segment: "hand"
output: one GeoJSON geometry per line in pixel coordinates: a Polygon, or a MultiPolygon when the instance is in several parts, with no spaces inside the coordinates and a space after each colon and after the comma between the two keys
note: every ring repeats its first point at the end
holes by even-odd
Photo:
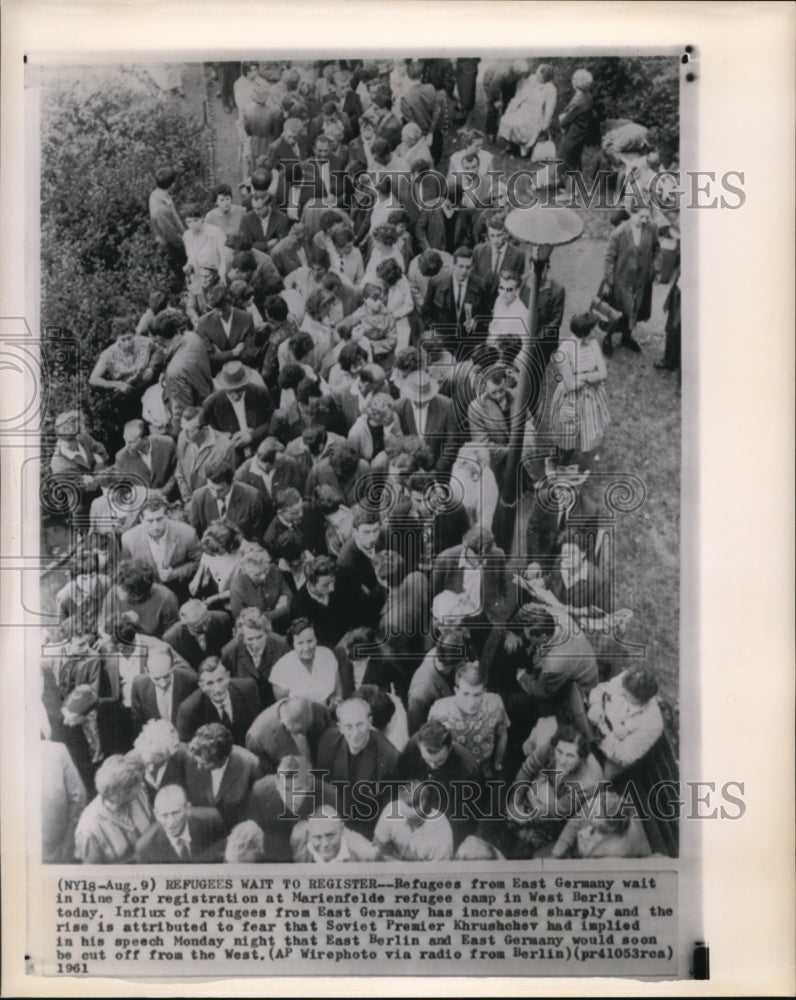
{"type": "Polygon", "coordinates": [[[236,357],[239,357],[243,352],[246,346],[242,343],[238,343],[232,350],[232,354],[236,357]]]}
{"type": "Polygon", "coordinates": [[[280,610],[280,609],[288,607],[289,601],[287,595],[281,595],[276,603],[275,610],[280,610]]]}
{"type": "Polygon", "coordinates": [[[125,395],[132,391],[132,386],[126,382],[121,381],[117,381],[113,383],[115,389],[125,395]]]}
{"type": "Polygon", "coordinates": [[[252,439],[252,435],[250,431],[245,431],[241,430],[232,435],[232,442],[237,446],[235,447],[245,446],[251,443],[252,439]]]}
{"type": "Polygon", "coordinates": [[[520,636],[512,632],[508,632],[505,637],[504,642],[504,647],[507,653],[514,653],[522,646],[522,640],[520,636]]]}
{"type": "Polygon", "coordinates": [[[467,333],[472,333],[476,326],[476,322],[474,318],[472,318],[464,322],[464,328],[467,333]]]}

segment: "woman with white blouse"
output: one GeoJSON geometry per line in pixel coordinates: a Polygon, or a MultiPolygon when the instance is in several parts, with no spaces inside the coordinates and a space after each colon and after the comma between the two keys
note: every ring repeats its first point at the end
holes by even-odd
{"type": "Polygon", "coordinates": [[[342,689],[338,661],[333,651],[326,647],[318,646],[314,628],[307,618],[298,618],[292,622],[287,635],[291,650],[277,661],[271,672],[270,679],[276,701],[289,697],[302,697],[327,706],[341,699],[342,689]]]}

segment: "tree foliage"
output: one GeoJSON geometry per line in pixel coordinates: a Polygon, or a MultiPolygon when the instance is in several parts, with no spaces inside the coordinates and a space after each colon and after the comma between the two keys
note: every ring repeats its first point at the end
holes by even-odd
{"type": "MultiPolygon", "coordinates": [[[[97,355],[110,343],[109,324],[114,315],[142,314],[151,289],[163,286],[164,274],[149,225],[148,198],[154,186],[154,172],[160,165],[171,164],[177,172],[176,199],[203,200],[207,188],[209,148],[203,125],[186,117],[181,100],[145,89],[134,71],[117,70],[90,77],[90,87],[84,78],[50,84],[43,92],[41,134],[41,220],[42,326],[45,360],[57,350],[60,337],[79,341],[79,362],[63,383],[52,380],[48,386],[48,419],[61,409],[78,405],[97,355]]],[[[109,415],[107,395],[94,392],[86,411],[91,427],[98,431],[109,415]]]]}

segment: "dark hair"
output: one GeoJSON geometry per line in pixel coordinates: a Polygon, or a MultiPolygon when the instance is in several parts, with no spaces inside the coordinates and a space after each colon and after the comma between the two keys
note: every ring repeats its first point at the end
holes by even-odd
{"type": "Polygon", "coordinates": [[[303,405],[307,405],[311,400],[319,398],[322,394],[319,381],[313,378],[305,377],[295,389],[295,394],[297,402],[303,405]]]}
{"type": "Polygon", "coordinates": [[[211,483],[216,484],[232,484],[235,471],[232,465],[223,460],[217,459],[209,461],[205,467],[206,480],[211,483]]]}
{"type": "Polygon", "coordinates": [[[423,724],[417,732],[417,742],[422,744],[432,753],[438,752],[444,748],[451,747],[453,742],[452,735],[440,720],[432,719],[423,724]]]}
{"type": "Polygon", "coordinates": [[[212,190],[212,195],[214,202],[221,195],[232,197],[232,190],[229,184],[222,183],[215,186],[212,190]]]}
{"type": "Polygon", "coordinates": [[[380,108],[389,109],[392,105],[392,95],[389,87],[384,84],[380,84],[379,86],[371,96],[371,100],[374,105],[380,108]]]}
{"type": "Polygon", "coordinates": [[[343,372],[350,373],[353,366],[359,361],[367,362],[367,354],[357,341],[349,341],[342,347],[338,356],[338,364],[343,372]]]}
{"type": "MultiPolygon", "coordinates": [[[[416,347],[407,347],[396,354],[394,361],[394,368],[405,375],[418,370],[421,368],[421,357],[416,347]]],[[[386,261],[382,263],[388,263],[392,261],[386,261]]]]}
{"type": "Polygon", "coordinates": [[[559,725],[551,741],[551,750],[560,742],[567,742],[575,744],[577,748],[578,754],[581,759],[586,759],[590,752],[590,745],[588,740],[577,727],[569,723],[564,723],[559,725]]]}
{"type": "Polygon", "coordinates": [[[314,290],[308,297],[305,306],[306,313],[313,319],[320,321],[329,308],[333,300],[333,296],[324,288],[314,290]]]}
{"type": "Polygon", "coordinates": [[[314,341],[311,335],[305,331],[299,330],[290,337],[288,343],[290,349],[297,361],[307,356],[314,348],[314,341]]]}
{"type": "Polygon", "coordinates": [[[472,259],[473,255],[472,249],[466,245],[461,245],[455,249],[453,256],[454,260],[461,259],[472,259]]]}
{"type": "Polygon", "coordinates": [[[476,525],[468,530],[463,537],[463,545],[480,555],[488,555],[495,548],[494,537],[489,529],[476,525]]]}
{"type": "Polygon", "coordinates": [[[372,726],[378,730],[383,730],[392,719],[396,711],[395,704],[387,693],[378,686],[373,684],[364,684],[357,689],[353,696],[366,702],[370,706],[372,726]]]}
{"type": "Polygon", "coordinates": [[[295,638],[302,632],[308,629],[315,631],[315,627],[307,617],[299,617],[291,621],[291,622],[286,634],[290,647],[293,648],[295,638]]]}
{"type": "Polygon", "coordinates": [[[83,550],[77,552],[75,556],[74,561],[70,567],[70,578],[74,580],[76,576],[94,574],[98,572],[98,566],[97,553],[94,551],[87,551],[83,550]]]}
{"type": "Polygon", "coordinates": [[[307,568],[306,575],[308,582],[315,584],[322,576],[335,576],[336,566],[334,560],[327,556],[318,556],[313,559],[307,568]]]}
{"type": "Polygon", "coordinates": [[[525,605],[518,611],[514,625],[521,629],[528,630],[532,637],[540,639],[548,639],[554,635],[556,626],[556,620],[548,610],[529,605],[525,605]]]}
{"type": "Polygon", "coordinates": [[[186,407],[181,414],[181,421],[198,419],[198,426],[201,427],[206,426],[207,421],[205,411],[198,407],[186,407]]]}
{"type": "Polygon", "coordinates": [[[392,150],[389,141],[382,137],[376,137],[371,144],[371,154],[376,161],[379,162],[380,158],[387,158],[388,161],[392,154],[392,150]]]}
{"type": "Polygon", "coordinates": [[[326,233],[342,221],[340,214],[336,210],[328,209],[321,213],[319,220],[319,225],[321,230],[326,233]]]}
{"type": "Polygon", "coordinates": [[[408,214],[405,209],[401,208],[390,211],[387,217],[387,223],[394,225],[402,224],[406,226],[410,225],[410,219],[408,214]]]}
{"type": "Polygon", "coordinates": [[[148,598],[151,592],[154,581],[154,571],[150,565],[141,561],[124,561],[118,566],[117,575],[117,584],[127,593],[130,603],[134,604],[142,602],[148,598]]]}
{"type": "Polygon", "coordinates": [[[314,505],[316,510],[323,515],[335,513],[343,505],[343,498],[339,492],[332,486],[328,484],[320,484],[315,487],[314,496],[314,505]]]}
{"type": "Polygon", "coordinates": [[[285,559],[288,563],[296,561],[301,556],[304,551],[304,543],[301,535],[297,532],[290,529],[286,529],[277,536],[274,548],[274,552],[277,557],[285,559]]]}
{"type": "Polygon", "coordinates": [[[642,705],[648,703],[658,692],[658,682],[651,670],[643,665],[628,669],[622,679],[622,685],[635,701],[642,705]]]}
{"type": "Polygon", "coordinates": [[[220,767],[230,756],[234,744],[233,735],[227,727],[220,723],[213,722],[200,726],[196,732],[188,747],[190,754],[206,766],[210,768],[220,767]]]}
{"type": "Polygon", "coordinates": [[[277,380],[279,388],[286,389],[295,389],[298,385],[305,377],[305,370],[301,365],[294,363],[285,365],[280,371],[277,380]]]}
{"type": "Polygon", "coordinates": [[[440,254],[436,250],[428,249],[421,253],[418,263],[419,269],[423,277],[432,277],[436,275],[441,271],[443,264],[440,254]]]}
{"type": "Polygon", "coordinates": [[[279,295],[275,295],[266,300],[265,309],[266,317],[270,320],[277,322],[282,322],[287,319],[289,313],[287,302],[279,295]]]}
{"type": "Polygon", "coordinates": [[[250,250],[242,250],[234,254],[231,262],[234,269],[246,273],[255,273],[257,266],[256,259],[250,250]]]}
{"type": "Polygon", "coordinates": [[[387,174],[382,177],[381,176],[375,185],[376,193],[383,195],[390,195],[392,192],[392,180],[389,174],[387,174]]]}
{"type": "Polygon", "coordinates": [[[391,258],[384,259],[377,265],[376,272],[377,276],[389,287],[395,284],[401,277],[403,273],[399,265],[395,259],[391,258]]]}
{"type": "Polygon", "coordinates": [[[142,507],[142,513],[145,511],[158,511],[163,510],[168,512],[169,508],[168,500],[167,502],[164,497],[157,495],[152,495],[147,498],[142,507]]]}
{"type": "Polygon", "coordinates": [[[176,173],[172,167],[163,167],[156,170],[155,177],[155,182],[157,187],[165,190],[172,186],[172,185],[176,179],[176,173]]]}
{"type": "Polygon", "coordinates": [[[181,206],[182,217],[187,220],[189,218],[202,218],[203,214],[201,207],[197,202],[188,202],[181,206]]]}
{"type": "Polygon", "coordinates": [[[310,265],[324,268],[326,271],[331,267],[331,259],[328,252],[324,247],[314,246],[311,251],[310,258],[310,265]]]}
{"type": "Polygon", "coordinates": [[[377,553],[374,560],[375,568],[379,577],[387,582],[390,587],[398,587],[407,576],[407,569],[405,561],[399,553],[390,550],[377,553]]]}
{"type": "Polygon", "coordinates": [[[332,235],[332,240],[336,248],[341,248],[355,242],[355,236],[353,230],[348,226],[343,224],[333,230],[332,235]]]}
{"type": "Polygon", "coordinates": [[[250,180],[253,191],[267,191],[270,187],[272,178],[267,171],[258,169],[252,172],[250,180]]]}
{"type": "Polygon", "coordinates": [[[171,308],[166,308],[157,314],[150,325],[150,333],[167,340],[171,340],[178,334],[191,326],[187,316],[179,310],[171,308]]]}
{"type": "Polygon", "coordinates": [[[330,466],[338,478],[345,480],[357,470],[360,461],[358,453],[355,449],[346,443],[334,443],[329,449],[328,458],[330,466]]]}

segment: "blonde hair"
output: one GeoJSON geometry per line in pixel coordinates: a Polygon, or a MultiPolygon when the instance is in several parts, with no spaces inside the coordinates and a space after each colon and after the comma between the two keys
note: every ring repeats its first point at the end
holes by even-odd
{"type": "Polygon", "coordinates": [[[586,68],[579,68],[573,73],[572,80],[573,87],[580,90],[586,90],[590,89],[593,83],[593,76],[586,68]]]}

